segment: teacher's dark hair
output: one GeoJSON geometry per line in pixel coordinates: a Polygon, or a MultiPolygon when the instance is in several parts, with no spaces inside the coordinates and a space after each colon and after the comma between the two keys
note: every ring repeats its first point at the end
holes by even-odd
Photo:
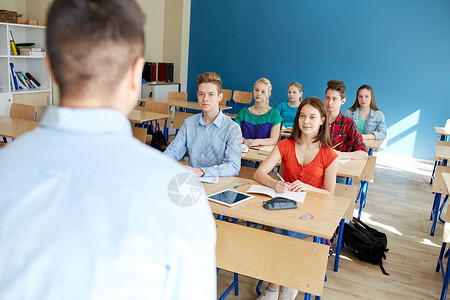
{"type": "Polygon", "coordinates": [[[136,59],[143,56],[144,48],[144,27],[145,17],[137,3],[133,0],[54,0],[47,16],[47,27],[46,46],[51,69],[55,80],[59,86],[61,95],[74,97],[85,96],[91,93],[97,95],[111,94],[116,90],[117,86],[136,59]]]}

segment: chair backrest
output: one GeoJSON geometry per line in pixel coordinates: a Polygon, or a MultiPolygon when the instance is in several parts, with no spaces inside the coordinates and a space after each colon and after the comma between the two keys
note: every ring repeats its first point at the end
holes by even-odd
{"type": "Polygon", "coordinates": [[[23,104],[16,103],[12,103],[10,110],[10,117],[13,118],[23,119],[27,120],[36,121],[36,107],[34,106],[23,104]]]}
{"type": "Polygon", "coordinates": [[[436,144],[434,161],[441,161],[449,156],[450,156],[450,142],[442,141],[437,141],[436,144]]]}
{"type": "Polygon", "coordinates": [[[232,90],[226,89],[222,89],[222,91],[223,97],[221,103],[220,101],[220,106],[227,106],[227,102],[231,100],[232,94],[232,90]]]}
{"type": "Polygon", "coordinates": [[[448,173],[450,173],[450,166],[446,166],[438,165],[436,168],[435,175],[435,179],[433,183],[432,193],[441,193],[442,195],[446,195],[450,194],[450,191],[448,190],[443,178],[442,174],[443,172],[448,173]]]}
{"type": "Polygon", "coordinates": [[[348,185],[344,184],[336,183],[335,192],[334,190],[334,195],[346,198],[350,198],[352,201],[344,214],[343,218],[348,220],[352,220],[353,216],[355,202],[358,195],[358,187],[353,185],[348,185]]]}
{"type": "Polygon", "coordinates": [[[194,115],[195,114],[182,112],[178,111],[175,111],[173,120],[172,127],[179,130],[183,124],[186,118],[187,118],[194,115]]]}
{"type": "Polygon", "coordinates": [[[369,182],[373,182],[374,178],[375,169],[376,163],[376,156],[369,156],[366,163],[364,168],[361,174],[361,180],[369,182]]]}
{"type": "Polygon", "coordinates": [[[170,106],[168,103],[164,103],[151,101],[146,101],[145,104],[144,110],[146,111],[160,113],[166,114],[170,114],[170,106]]]}
{"type": "Polygon", "coordinates": [[[233,101],[237,103],[249,104],[252,100],[252,94],[251,92],[239,91],[235,90],[233,94],[233,101]]]}
{"type": "Polygon", "coordinates": [[[8,144],[4,142],[0,142],[0,148],[1,148],[7,145],[8,144]]]}
{"type": "Polygon", "coordinates": [[[147,130],[147,128],[137,127],[132,127],[133,135],[134,137],[144,143],[146,142],[147,130]]]}
{"type": "Polygon", "coordinates": [[[183,92],[179,92],[169,91],[168,94],[167,99],[179,100],[186,101],[187,101],[188,97],[188,94],[183,92]]]}

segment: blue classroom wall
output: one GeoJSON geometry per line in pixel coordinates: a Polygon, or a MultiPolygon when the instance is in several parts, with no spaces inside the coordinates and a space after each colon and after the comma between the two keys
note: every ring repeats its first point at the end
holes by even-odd
{"type": "Polygon", "coordinates": [[[267,77],[272,82],[273,88],[270,104],[274,107],[287,99],[287,85],[296,80],[303,85],[304,97],[318,96],[323,100],[327,81],[331,79],[343,80],[347,87],[347,101],[342,107],[342,113],[355,102],[357,88],[363,84],[370,84],[374,89],[377,105],[385,115],[388,129],[388,138],[386,152],[433,160],[435,143],[438,138],[433,126],[443,126],[450,115],[450,17],[450,1],[444,0],[425,1],[421,0],[375,1],[345,0],[341,1],[321,0],[191,0],[191,13],[188,82],[187,90],[190,95],[195,95],[197,74],[211,70],[222,75],[224,89],[252,91],[253,84],[259,77],[267,77]]]}

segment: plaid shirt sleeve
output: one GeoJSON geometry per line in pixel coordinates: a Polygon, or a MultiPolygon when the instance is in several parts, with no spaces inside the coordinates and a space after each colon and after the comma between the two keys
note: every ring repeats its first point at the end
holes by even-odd
{"type": "Polygon", "coordinates": [[[344,116],[340,113],[337,119],[333,123],[329,125],[331,142],[333,146],[337,145],[335,149],[342,152],[351,152],[361,150],[368,152],[368,149],[364,143],[361,135],[358,131],[357,127],[354,121],[349,118],[344,116]]]}

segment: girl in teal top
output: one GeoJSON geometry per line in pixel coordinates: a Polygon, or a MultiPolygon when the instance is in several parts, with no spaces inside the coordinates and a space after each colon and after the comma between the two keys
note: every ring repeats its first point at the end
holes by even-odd
{"type": "Polygon", "coordinates": [[[289,102],[283,102],[277,106],[277,110],[279,111],[281,116],[283,119],[282,127],[293,127],[293,123],[296,115],[297,110],[302,100],[302,96],[303,92],[301,83],[296,82],[292,82],[288,87],[288,96],[289,102]]]}
{"type": "Polygon", "coordinates": [[[243,143],[250,147],[265,145],[275,145],[279,138],[282,118],[277,110],[270,107],[268,103],[272,87],[270,81],[265,78],[260,78],[255,83],[253,90],[253,96],[256,104],[251,107],[243,109],[239,112],[235,120],[241,127],[243,138],[243,143]]]}

